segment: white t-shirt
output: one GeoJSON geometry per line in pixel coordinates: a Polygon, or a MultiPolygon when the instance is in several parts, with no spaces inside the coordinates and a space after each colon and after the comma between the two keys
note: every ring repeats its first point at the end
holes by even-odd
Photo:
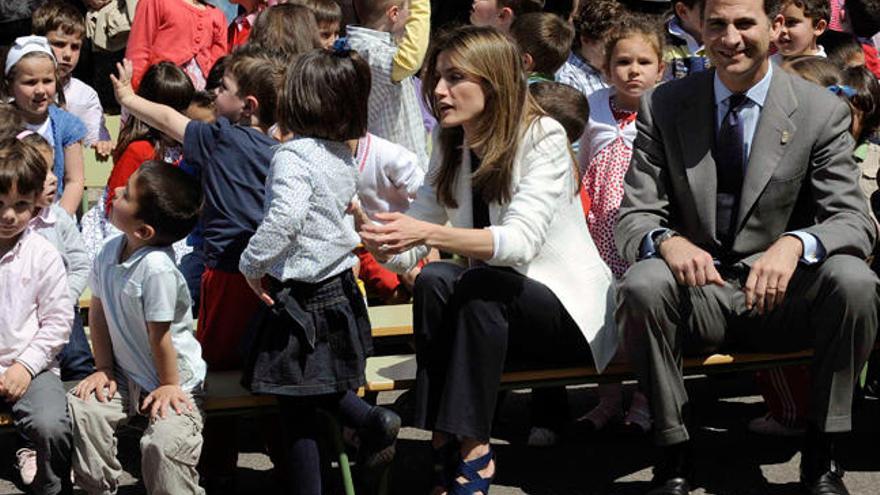
{"type": "Polygon", "coordinates": [[[425,173],[419,164],[416,154],[401,146],[369,133],[359,140],[356,159],[359,170],[357,195],[364,210],[370,216],[380,212],[406,212],[423,182],[425,173]]]}
{"type": "Polygon", "coordinates": [[[46,119],[42,123],[38,124],[26,124],[26,128],[31,131],[38,134],[45,139],[48,143],[50,147],[54,148],[54,139],[51,126],[51,120],[47,115],[46,119]]]}
{"type": "Polygon", "coordinates": [[[107,241],[95,260],[90,280],[93,295],[101,300],[110,335],[115,366],[146,391],[150,392],[160,385],[150,345],[147,322],[171,322],[169,330],[176,353],[181,389],[190,391],[201,386],[206,374],[206,364],[202,358],[200,343],[195,339],[190,296],[183,276],[174,263],[172,247],[145,247],[135,251],[125,262],[118,262],[125,243],[124,234],[107,241]]]}

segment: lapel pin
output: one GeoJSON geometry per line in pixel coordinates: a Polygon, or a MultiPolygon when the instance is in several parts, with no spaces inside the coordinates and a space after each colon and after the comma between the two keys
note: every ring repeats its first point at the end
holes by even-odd
{"type": "Polygon", "coordinates": [[[781,144],[786,144],[789,142],[791,135],[788,130],[783,130],[781,136],[781,144]]]}

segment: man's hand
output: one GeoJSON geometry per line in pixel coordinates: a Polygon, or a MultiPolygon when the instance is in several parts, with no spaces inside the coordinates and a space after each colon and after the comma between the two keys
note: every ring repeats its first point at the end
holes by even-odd
{"type": "Polygon", "coordinates": [[[673,274],[678,284],[690,287],[700,287],[710,284],[724,286],[725,282],[716,269],[711,255],[682,236],[675,236],[662,243],[659,250],[659,254],[666,262],[673,274]]]}
{"type": "Polygon", "coordinates": [[[79,382],[73,389],[74,395],[85,401],[93,391],[98,402],[106,402],[113,398],[117,390],[117,383],[111,371],[99,369],[79,382]],[[105,388],[107,389],[105,394],[105,388]]]}
{"type": "Polygon", "coordinates": [[[7,402],[13,403],[18,401],[24,394],[27,390],[32,380],[30,373],[22,364],[16,362],[5,371],[0,378],[0,393],[6,397],[7,402]]]}
{"type": "Polygon", "coordinates": [[[757,305],[758,313],[762,315],[771,311],[782,303],[790,280],[803,253],[803,245],[800,239],[789,235],[785,235],[776,241],[755,263],[751,269],[744,288],[746,299],[746,307],[750,310],[757,305]]]}
{"type": "Polygon", "coordinates": [[[151,419],[155,419],[159,417],[163,419],[166,417],[169,405],[177,414],[183,414],[184,410],[193,411],[193,405],[188,396],[179,385],[162,385],[151,392],[143,401],[141,407],[141,412],[146,412],[149,407],[149,415],[151,419]]]}
{"type": "Polygon", "coordinates": [[[113,145],[112,141],[99,141],[95,142],[92,146],[95,150],[97,161],[105,161],[109,158],[113,151],[113,145]]]}

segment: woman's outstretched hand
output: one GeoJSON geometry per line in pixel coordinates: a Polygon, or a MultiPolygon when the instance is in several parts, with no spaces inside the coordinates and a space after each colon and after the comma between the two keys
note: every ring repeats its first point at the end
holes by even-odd
{"type": "Polygon", "coordinates": [[[125,58],[122,62],[116,64],[118,74],[115,76],[111,74],[110,77],[113,87],[116,99],[120,105],[125,106],[125,101],[135,95],[132,85],[133,66],[131,60],[125,58]]]}
{"type": "Polygon", "coordinates": [[[406,251],[416,246],[425,244],[433,224],[421,221],[401,213],[379,213],[374,216],[379,223],[363,224],[360,230],[361,239],[369,252],[380,262],[386,261],[392,256],[406,251]]]}

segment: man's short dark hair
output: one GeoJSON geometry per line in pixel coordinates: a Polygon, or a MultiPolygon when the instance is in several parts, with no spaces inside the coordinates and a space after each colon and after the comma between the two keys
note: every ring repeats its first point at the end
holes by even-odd
{"type": "Polygon", "coordinates": [[[562,125],[565,130],[569,142],[574,142],[581,138],[589,118],[590,110],[587,98],[579,91],[572,87],[565,84],[554,82],[539,82],[529,86],[529,91],[541,108],[551,117],[562,125]]]}
{"type": "Polygon", "coordinates": [[[293,65],[288,68],[279,105],[278,121],[284,130],[303,136],[338,141],[361,138],[367,132],[368,102],[371,86],[371,73],[367,62],[352,49],[338,53],[322,49],[315,49],[300,56],[293,65]]]}
{"type": "Polygon", "coordinates": [[[138,168],[134,187],[138,210],[135,216],[154,229],[156,233],[153,245],[170,245],[189,234],[196,225],[201,210],[202,194],[198,182],[192,177],[179,168],[169,164],[155,160],[145,162],[138,168]]]}
{"type": "MultiPolygon", "coordinates": [[[[763,0],[763,9],[765,13],[771,20],[779,14],[782,5],[780,0],[763,0]]],[[[709,0],[703,0],[701,7],[701,18],[704,17],[706,4],[709,0]]]]}
{"type": "Polygon", "coordinates": [[[558,16],[550,13],[531,13],[520,16],[516,16],[510,30],[511,35],[517,43],[522,53],[530,55],[533,61],[533,71],[545,74],[554,74],[564,63],[568,57],[571,50],[574,33],[569,23],[558,16]]]}
{"type": "Polygon", "coordinates": [[[83,15],[74,5],[62,0],[49,0],[34,11],[32,15],[32,30],[34,34],[46,37],[47,33],[59,30],[68,35],[79,35],[81,38],[85,36],[85,20],[83,15]]]}

